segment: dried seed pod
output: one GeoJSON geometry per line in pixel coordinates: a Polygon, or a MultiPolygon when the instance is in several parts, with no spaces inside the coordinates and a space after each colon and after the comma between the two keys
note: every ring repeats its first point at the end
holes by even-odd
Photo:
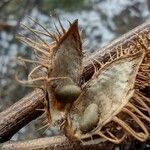
{"type": "MultiPolygon", "coordinates": [[[[87,82],[84,86],[81,94],[77,101],[73,104],[72,108],[68,114],[68,118],[64,129],[67,136],[71,139],[76,139],[84,141],[90,141],[91,137],[100,136],[96,137],[96,141],[99,139],[104,138],[112,142],[116,143],[120,143],[125,137],[127,132],[138,140],[143,141],[147,139],[149,135],[148,131],[145,126],[143,121],[139,116],[139,114],[148,121],[150,120],[150,115],[144,116],[143,112],[135,106],[131,104],[134,93],[135,82],[138,71],[141,64],[146,53],[142,50],[134,54],[123,55],[113,61],[106,64],[98,71],[93,75],[92,79],[87,82]],[[139,126],[141,131],[136,131],[136,128],[133,128],[128,124],[124,121],[129,118],[133,121],[135,126],[139,126]],[[88,107],[94,103],[96,105],[95,112],[92,112],[88,107]],[[123,119],[119,117],[121,112],[124,114],[120,116],[125,116],[123,119]],[[96,119],[91,119],[91,115],[92,116],[96,115],[96,119]],[[137,111],[138,115],[134,112],[132,111],[137,111]],[[129,106],[132,107],[132,109],[129,109],[129,106]],[[116,129],[121,128],[121,131],[116,129]],[[98,106],[98,113],[96,111],[98,106]],[[97,116],[99,117],[97,122],[97,116]],[[81,119],[83,121],[81,124],[81,119]],[[89,115],[89,118],[86,116],[89,115]],[[128,117],[125,115],[129,115],[128,117]],[[113,132],[116,131],[116,133],[113,132]]],[[[148,105],[143,101],[147,100],[143,98],[141,101],[143,102],[143,106],[147,107],[146,111],[150,111],[148,105]]]]}
{"type": "Polygon", "coordinates": [[[53,80],[49,85],[49,91],[52,93],[50,94],[54,94],[54,97],[57,98],[58,104],[59,102],[62,107],[67,103],[73,102],[79,96],[81,92],[81,90],[79,86],[79,82],[82,71],[82,61],[83,57],[81,41],[80,36],[78,30],[78,24],[77,19],[70,27],[60,40],[56,48],[56,53],[54,54],[52,66],[52,70],[49,76],[49,78],[59,78],[59,80],[53,80]],[[68,94],[70,94],[70,98],[69,96],[68,94]],[[63,102],[64,100],[64,104],[63,102]]]}
{"type": "Polygon", "coordinates": [[[27,81],[19,81],[22,83],[29,84],[30,86],[43,88],[45,92],[45,111],[47,116],[48,126],[53,122],[54,124],[61,121],[64,130],[67,137],[71,139],[78,139],[84,141],[96,138],[96,141],[100,141],[102,137],[114,143],[119,143],[124,140],[127,135],[131,135],[142,142],[150,136],[145,124],[150,122],[150,98],[147,97],[140,91],[150,87],[150,50],[149,48],[150,44],[149,31],[145,31],[143,35],[136,40],[128,45],[121,44],[113,50],[107,53],[105,52],[103,56],[105,60],[100,62],[95,59],[92,60],[95,71],[93,77],[80,88],[80,82],[82,70],[82,60],[83,58],[82,45],[78,29],[78,21],[76,20],[71,24],[68,30],[65,30],[60,22],[61,31],[59,31],[56,25],[57,33],[50,33],[46,28],[37,22],[31,19],[41,27],[45,32],[37,30],[24,26],[27,29],[38,39],[34,40],[20,35],[18,38],[25,43],[34,49],[36,60],[20,59],[25,62],[36,64],[32,71],[29,73],[27,81]],[[39,35],[47,36],[54,41],[50,44],[39,35]],[[60,111],[65,112],[65,122],[62,123],[62,116],[60,111]],[[99,68],[94,63],[98,64],[99,68]]]}
{"type": "Polygon", "coordinates": [[[22,61],[27,62],[34,63],[35,67],[31,71],[28,76],[28,81],[19,81],[22,83],[29,84],[30,86],[42,88],[45,92],[45,109],[47,116],[47,118],[50,125],[52,120],[56,120],[57,117],[54,116],[54,114],[58,114],[62,117],[60,110],[66,113],[66,109],[68,109],[68,105],[70,105],[73,101],[77,99],[81,92],[81,90],[79,86],[79,82],[82,71],[82,60],[83,58],[82,45],[78,28],[78,19],[71,23],[69,29],[67,30],[64,29],[59,19],[59,22],[61,30],[58,30],[57,26],[55,25],[58,34],[52,33],[49,31],[42,25],[37,22],[31,18],[29,18],[42,28],[45,32],[38,31],[28,27],[28,26],[23,25],[23,27],[30,31],[36,37],[37,37],[36,41],[33,40],[22,35],[19,35],[18,38],[25,43],[30,46],[34,49],[35,55],[36,60],[21,59],[22,61]],[[50,44],[41,37],[41,35],[48,37],[54,41],[50,44]]]}

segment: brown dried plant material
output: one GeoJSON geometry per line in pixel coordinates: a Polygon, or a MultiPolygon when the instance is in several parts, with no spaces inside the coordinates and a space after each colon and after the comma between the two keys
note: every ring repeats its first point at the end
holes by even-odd
{"type": "Polygon", "coordinates": [[[105,53],[106,60],[100,62],[99,60],[90,58],[93,64],[95,71],[91,79],[81,86],[82,77],[81,76],[83,70],[82,63],[83,56],[82,45],[78,28],[78,21],[76,20],[71,24],[68,30],[65,30],[59,20],[61,31],[55,25],[57,32],[55,33],[50,33],[47,29],[37,22],[31,19],[41,27],[45,32],[32,29],[24,25],[24,27],[34,34],[37,39],[35,40],[20,35],[18,38],[25,43],[33,48],[36,60],[31,60],[20,58],[24,62],[29,62],[34,64],[35,66],[28,75],[28,81],[18,81],[22,83],[27,84],[30,86],[41,88],[45,91],[45,107],[44,111],[47,119],[44,127],[48,127],[51,125],[59,125],[67,137],[71,140],[77,139],[85,142],[100,142],[103,138],[114,143],[120,143],[127,137],[132,136],[141,141],[145,141],[149,136],[149,131],[148,131],[150,119],[150,98],[146,97],[142,92],[146,87],[150,88],[150,35],[149,31],[145,31],[145,33],[134,42],[129,41],[130,45],[125,45],[121,44],[109,53],[105,53]],[[41,34],[50,38],[54,41],[50,45],[47,41],[40,37],[41,34]]]}
{"type": "Polygon", "coordinates": [[[145,141],[149,137],[150,109],[150,98],[146,97],[140,90],[146,87],[150,87],[150,47],[149,31],[145,31],[145,37],[139,37],[140,41],[136,41],[129,46],[124,47],[121,45],[112,53],[108,53],[108,61],[104,62],[98,62],[98,60],[92,60],[98,63],[101,68],[97,71],[95,65],[95,72],[91,80],[84,84],[82,92],[78,100],[74,102],[72,108],[68,114],[66,125],[64,128],[66,135],[71,139],[77,139],[83,141],[84,143],[95,142],[100,142],[102,138],[110,141],[116,143],[120,143],[127,137],[131,135],[137,139],[141,141],[145,141]]]}
{"type": "Polygon", "coordinates": [[[32,47],[35,54],[36,60],[31,60],[20,58],[21,61],[26,62],[32,62],[35,66],[31,71],[28,76],[28,81],[23,81],[17,80],[21,83],[27,84],[30,86],[41,88],[45,91],[45,110],[43,110],[47,116],[47,120],[44,127],[48,127],[52,124],[55,124],[55,121],[63,119],[67,110],[72,102],[77,99],[81,92],[79,85],[80,78],[82,71],[82,60],[83,56],[82,49],[82,45],[78,29],[78,20],[75,20],[72,24],[71,22],[68,30],[64,29],[59,19],[58,19],[60,26],[61,30],[58,30],[57,26],[55,25],[57,32],[53,33],[49,32],[47,29],[37,22],[30,18],[30,19],[38,24],[46,33],[35,30],[28,27],[24,25],[22,26],[24,27],[34,34],[37,39],[35,41],[22,35],[18,36],[19,40],[23,41],[23,42],[32,47]],[[49,44],[48,42],[40,37],[40,34],[47,36],[53,40],[53,42],[49,44]],[[64,114],[61,113],[63,110],[64,114]]]}

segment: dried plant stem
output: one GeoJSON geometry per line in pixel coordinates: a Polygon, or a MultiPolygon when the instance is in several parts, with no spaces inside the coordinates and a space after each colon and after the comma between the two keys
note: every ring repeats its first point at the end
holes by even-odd
{"type": "MultiPolygon", "coordinates": [[[[148,43],[150,47],[150,21],[147,21],[147,22],[139,26],[125,34],[119,38],[113,41],[105,47],[99,50],[89,58],[86,58],[84,62],[84,66],[83,77],[85,81],[89,80],[93,74],[94,72],[94,67],[90,60],[95,60],[99,61],[98,62],[95,61],[93,61],[95,66],[100,67],[102,66],[98,63],[99,62],[103,62],[101,63],[107,62],[110,58],[110,54],[111,56],[115,55],[118,55],[119,58],[119,54],[116,54],[120,46],[121,49],[125,49],[127,52],[128,54],[128,50],[129,52],[131,48],[136,49],[138,48],[133,48],[133,46],[137,46],[138,45],[138,41],[142,38],[140,37],[145,37],[146,40],[149,36],[148,43]]],[[[141,48],[140,46],[139,50],[141,48]]],[[[150,56],[149,57],[150,59],[150,56]]]]}
{"type": "Polygon", "coordinates": [[[21,99],[16,103],[4,111],[0,113],[0,142],[4,142],[8,140],[20,129],[31,121],[35,119],[43,113],[44,112],[36,110],[38,107],[38,109],[42,109],[44,106],[43,100],[44,96],[44,92],[42,90],[38,89],[27,95],[23,98],[21,99]]]}
{"type": "Polygon", "coordinates": [[[65,149],[70,150],[74,149],[77,150],[81,149],[86,150],[87,148],[96,150],[100,149],[104,149],[104,150],[108,149],[112,149],[114,145],[114,144],[101,140],[103,141],[99,144],[91,145],[93,144],[87,145],[85,145],[78,141],[71,142],[64,136],[55,136],[53,137],[41,138],[33,140],[20,142],[10,142],[2,144],[0,147],[1,150],[30,150],[35,149],[39,150],[40,149],[45,150],[43,149],[50,150],[67,150],[65,149]]]}

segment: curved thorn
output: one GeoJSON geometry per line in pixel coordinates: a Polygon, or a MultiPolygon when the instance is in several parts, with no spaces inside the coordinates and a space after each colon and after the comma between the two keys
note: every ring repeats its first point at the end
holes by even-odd
{"type": "Polygon", "coordinates": [[[148,120],[146,121],[150,122],[150,118],[148,117],[144,114],[132,104],[129,102],[128,102],[126,106],[128,106],[138,113],[140,115],[144,118],[142,119],[148,120]]]}
{"type": "MultiPolygon", "coordinates": [[[[140,133],[142,132],[139,133],[135,132],[129,125],[120,119],[116,116],[113,118],[113,121],[117,123],[128,132],[134,137],[139,140],[141,141],[145,141],[148,137],[148,135],[149,137],[148,132],[143,123],[140,121],[140,126],[142,126],[142,130],[143,128],[145,133],[140,133]]],[[[137,123],[137,118],[136,121],[137,123]]]]}
{"type": "Polygon", "coordinates": [[[110,132],[109,131],[105,131],[114,139],[119,139],[117,137],[110,132]]]}
{"type": "Polygon", "coordinates": [[[121,143],[124,139],[126,135],[125,133],[119,140],[118,138],[116,139],[111,138],[107,136],[100,131],[95,134],[100,135],[98,136],[102,137],[116,144],[117,144],[121,143]]]}
{"type": "Polygon", "coordinates": [[[142,107],[140,104],[140,106],[136,104],[133,105],[137,108],[138,108],[143,111],[147,111],[147,109],[142,107]]]}
{"type": "Polygon", "coordinates": [[[142,47],[146,50],[147,50],[147,46],[146,48],[145,43],[142,37],[136,33],[133,33],[139,38],[138,40],[137,38],[137,41],[141,46],[142,47]],[[141,43],[139,40],[140,38],[141,42],[142,41],[141,43]]]}
{"type": "Polygon", "coordinates": [[[148,138],[149,134],[145,126],[141,120],[132,112],[126,108],[123,108],[123,111],[129,114],[134,120],[143,130],[145,132],[145,136],[147,136],[148,138]]]}
{"type": "Polygon", "coordinates": [[[38,66],[31,70],[31,71],[28,75],[28,79],[30,79],[33,73],[40,68],[44,66],[41,65],[38,65],[38,66]]]}
{"type": "MultiPolygon", "coordinates": [[[[140,93],[137,93],[133,96],[135,97],[134,100],[145,108],[146,108],[146,109],[150,116],[150,109],[146,104],[141,98],[140,96],[142,95],[139,96],[138,94],[140,93]]],[[[142,98],[146,100],[144,97],[142,98]]]]}
{"type": "Polygon", "coordinates": [[[114,61],[113,60],[112,56],[110,52],[108,52],[110,61],[114,61]]]}
{"type": "Polygon", "coordinates": [[[148,101],[146,102],[150,103],[150,98],[145,97],[144,95],[139,92],[137,92],[138,95],[144,99],[142,100],[148,101]]]}

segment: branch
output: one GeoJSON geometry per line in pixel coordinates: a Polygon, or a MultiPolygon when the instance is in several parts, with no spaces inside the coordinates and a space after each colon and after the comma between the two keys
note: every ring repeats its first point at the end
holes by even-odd
{"type": "MultiPolygon", "coordinates": [[[[143,36],[145,37],[150,31],[150,20],[148,20],[148,21],[138,26],[132,30],[113,41],[109,44],[103,48],[99,50],[90,57],[103,62],[106,61],[104,62],[108,61],[109,56],[108,53],[109,52],[114,53],[112,52],[116,51],[116,47],[122,46],[124,48],[130,48],[130,44],[133,43],[137,43],[137,40],[140,40],[140,37],[138,36],[143,36]],[[147,33],[145,32],[148,31],[147,33]]],[[[85,60],[84,65],[83,75],[82,75],[86,81],[90,79],[94,72],[94,68],[92,62],[87,60],[85,60]]]]}
{"type": "Polygon", "coordinates": [[[0,149],[3,150],[20,150],[25,149],[23,150],[40,149],[50,149],[64,150],[69,149],[67,150],[78,149],[88,149],[86,148],[95,149],[112,149],[114,145],[113,143],[107,142],[103,140],[102,141],[100,144],[94,144],[85,145],[78,141],[76,141],[72,142],[68,140],[65,136],[54,136],[52,137],[41,138],[37,139],[28,141],[16,142],[8,142],[0,145],[0,149]]]}
{"type": "Polygon", "coordinates": [[[42,114],[41,111],[39,111],[35,110],[39,108],[39,109],[44,107],[43,101],[44,93],[43,91],[38,89],[39,90],[36,90],[26,96],[4,111],[0,113],[0,142],[4,142],[8,140],[20,129],[31,121],[35,119],[42,114]]]}
{"type": "Polygon", "coordinates": [[[4,22],[0,22],[0,30],[7,30],[5,31],[15,28],[15,25],[12,25],[8,23],[4,22]]]}
{"type": "MultiPolygon", "coordinates": [[[[31,93],[20,100],[12,106],[6,110],[0,113],[0,142],[3,142],[8,140],[20,129],[31,121],[35,119],[42,114],[40,111],[35,110],[43,107],[43,101],[44,93],[40,90],[36,90],[31,93]]],[[[90,57],[99,60],[107,61],[109,57],[106,53],[110,52],[112,53],[114,52],[116,47],[120,45],[121,45],[126,48],[131,44],[128,43],[134,42],[141,36],[147,34],[145,31],[150,31],[150,21],[147,22],[130,31],[126,34],[111,43],[107,46],[96,53],[90,57]]],[[[84,80],[86,80],[90,79],[94,71],[94,67],[92,63],[86,59],[84,61],[84,69],[83,74],[82,76],[84,80]]],[[[67,139],[63,137],[60,137],[64,140],[64,144],[67,139]]],[[[57,144],[57,139],[61,138],[55,137],[55,140],[57,144]]],[[[42,139],[44,140],[40,139],[39,140],[43,141],[47,141],[47,139],[42,139]]],[[[40,143],[37,138],[36,143],[40,144],[40,143]]],[[[41,147],[43,146],[42,142],[41,143],[41,147]]],[[[48,145],[52,144],[49,142],[48,145]]],[[[60,144],[58,141],[58,145],[60,144]]],[[[16,145],[18,144],[20,143],[16,143],[16,145]]],[[[30,146],[29,142],[27,145],[29,144],[29,146],[30,146]]],[[[51,137],[49,140],[50,142],[51,140],[50,141],[51,137]]],[[[97,64],[96,64],[94,65],[99,65],[97,64]]],[[[7,145],[10,146],[10,144],[7,145]]]]}

